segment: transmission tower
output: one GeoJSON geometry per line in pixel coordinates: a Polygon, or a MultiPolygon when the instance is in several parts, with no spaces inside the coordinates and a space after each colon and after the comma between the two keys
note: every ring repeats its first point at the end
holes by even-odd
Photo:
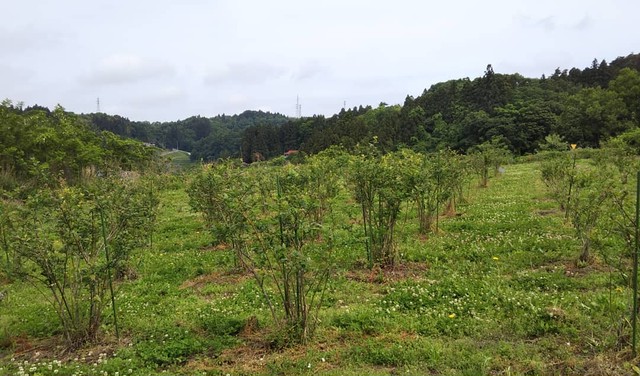
{"type": "Polygon", "coordinates": [[[296,116],[297,118],[301,118],[301,105],[299,100],[299,96],[297,96],[296,109],[296,116]]]}
{"type": "Polygon", "coordinates": [[[97,113],[98,113],[102,112],[100,110],[100,100],[98,96],[97,101],[97,113]]]}

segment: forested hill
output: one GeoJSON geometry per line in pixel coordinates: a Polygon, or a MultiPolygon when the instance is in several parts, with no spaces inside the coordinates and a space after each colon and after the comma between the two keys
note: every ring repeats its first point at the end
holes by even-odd
{"type": "Polygon", "coordinates": [[[385,150],[392,150],[404,145],[425,153],[446,147],[463,152],[474,146],[498,137],[517,155],[535,152],[546,136],[556,133],[566,141],[585,147],[596,147],[605,139],[640,126],[640,54],[633,54],[625,57],[620,57],[611,62],[594,60],[587,68],[557,69],[552,75],[539,78],[526,78],[519,74],[497,74],[491,65],[487,66],[482,76],[474,79],[464,78],[435,84],[417,97],[407,96],[403,105],[388,106],[382,102],[377,108],[363,107],[344,109],[338,114],[328,118],[320,116],[293,120],[282,126],[258,125],[245,130],[243,138],[243,158],[246,162],[256,158],[268,158],[278,155],[289,149],[299,149],[308,153],[315,153],[333,145],[341,145],[350,149],[360,142],[367,142],[375,137],[379,146],[385,150]]]}
{"type": "MultiPolygon", "coordinates": [[[[351,151],[357,144],[377,139],[377,144],[385,151],[406,147],[425,152],[448,148],[463,152],[476,145],[498,138],[517,155],[535,152],[547,135],[557,134],[566,141],[585,147],[597,147],[603,140],[640,126],[640,54],[632,54],[609,62],[595,59],[587,68],[557,69],[549,75],[538,78],[526,78],[519,74],[500,74],[490,65],[478,69],[483,75],[474,79],[464,78],[434,84],[417,97],[407,96],[403,104],[389,106],[382,103],[374,109],[370,106],[345,109],[330,117],[318,116],[290,119],[280,114],[258,111],[246,111],[238,115],[220,115],[210,118],[195,116],[172,122],[136,122],[120,116],[101,113],[78,115],[97,130],[109,132],[166,148],[176,148],[191,152],[191,159],[208,161],[226,157],[241,157],[246,161],[272,158],[292,149],[315,153],[333,145],[341,145],[351,151]]],[[[46,107],[34,106],[20,111],[51,113],[46,107]]]]}
{"type": "Polygon", "coordinates": [[[128,137],[169,149],[174,148],[190,152],[194,160],[210,160],[222,157],[235,156],[240,155],[240,141],[244,130],[249,127],[259,125],[279,126],[286,123],[288,119],[284,115],[260,111],[246,111],[238,115],[220,115],[210,118],[198,116],[193,116],[186,119],[172,122],[136,122],[117,115],[113,116],[102,113],[96,113],[84,115],[98,130],[106,130],[122,136],[128,137]]]}

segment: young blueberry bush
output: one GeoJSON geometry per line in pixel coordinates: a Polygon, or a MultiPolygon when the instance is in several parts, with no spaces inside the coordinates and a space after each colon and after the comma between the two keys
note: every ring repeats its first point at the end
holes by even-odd
{"type": "Polygon", "coordinates": [[[213,164],[204,165],[201,170],[196,173],[187,189],[190,204],[193,210],[201,213],[205,220],[206,225],[210,230],[216,243],[229,243],[235,254],[235,263],[237,268],[242,265],[242,255],[245,240],[243,236],[247,229],[246,213],[250,212],[254,206],[258,205],[257,197],[254,193],[255,184],[249,175],[250,170],[240,168],[229,159],[213,164]]]}
{"type": "Polygon", "coordinates": [[[475,146],[469,150],[470,164],[473,169],[480,177],[480,187],[485,188],[488,186],[488,182],[491,172],[497,173],[501,165],[509,161],[513,156],[505,144],[503,139],[499,137],[494,137],[494,138],[479,145],[475,146]]]}
{"type": "Polygon", "coordinates": [[[225,239],[230,239],[243,268],[252,274],[276,324],[277,328],[289,343],[304,342],[313,334],[317,317],[331,272],[334,268],[333,257],[334,252],[331,210],[338,185],[337,176],[329,159],[320,155],[308,159],[306,163],[298,165],[270,166],[259,165],[243,168],[227,164],[210,167],[207,172],[196,177],[189,191],[192,207],[204,214],[211,226],[222,228],[225,239]],[[245,172],[250,170],[251,178],[245,178],[245,172]]]}
{"type": "Polygon", "coordinates": [[[402,149],[400,153],[405,179],[409,193],[416,205],[420,234],[425,235],[433,231],[438,232],[438,217],[446,203],[446,211],[454,214],[456,201],[460,199],[462,194],[462,186],[465,179],[465,170],[462,165],[461,160],[456,153],[447,150],[425,155],[414,152],[408,149],[402,149]]]}
{"type": "Polygon", "coordinates": [[[36,282],[50,300],[60,321],[65,339],[70,347],[74,348],[97,339],[102,322],[104,308],[110,303],[116,313],[113,278],[135,249],[145,245],[154,223],[154,213],[157,201],[143,181],[125,181],[105,178],[92,180],[73,187],[62,185],[61,189],[41,190],[33,194],[18,208],[11,224],[14,230],[8,241],[16,255],[23,260],[23,277],[36,282]]]}
{"type": "Polygon", "coordinates": [[[395,228],[402,204],[408,200],[411,194],[407,180],[410,175],[407,173],[406,166],[412,163],[404,160],[401,152],[379,155],[374,145],[368,145],[353,156],[348,177],[355,200],[360,204],[365,240],[365,248],[369,265],[392,266],[397,261],[394,236],[395,228]]]}

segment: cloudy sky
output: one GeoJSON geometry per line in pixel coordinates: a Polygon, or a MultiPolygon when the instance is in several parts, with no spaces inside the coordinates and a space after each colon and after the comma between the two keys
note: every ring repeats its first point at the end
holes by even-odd
{"type": "Polygon", "coordinates": [[[489,62],[498,73],[520,73],[531,78],[553,73],[556,68],[587,67],[594,58],[609,60],[640,51],[639,0],[437,0],[313,0],[29,0],[3,1],[0,28],[0,98],[52,107],[58,104],[74,112],[95,112],[99,96],[101,112],[123,115],[133,120],[161,121],[182,119],[192,115],[236,114],[248,109],[261,109],[294,116],[299,95],[303,115],[336,113],[344,106],[402,103],[407,95],[417,96],[432,84],[450,79],[481,76],[489,62]]]}

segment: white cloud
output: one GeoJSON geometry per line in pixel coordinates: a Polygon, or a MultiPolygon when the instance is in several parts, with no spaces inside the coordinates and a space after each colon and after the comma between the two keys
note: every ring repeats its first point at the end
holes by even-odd
{"type": "Polygon", "coordinates": [[[167,77],[175,75],[175,69],[171,66],[163,62],[144,58],[135,55],[121,54],[117,54],[109,56],[101,61],[89,74],[80,80],[86,83],[100,85],[115,85],[133,83],[159,77],[167,77]]]}
{"type": "Polygon", "coordinates": [[[550,15],[549,16],[539,17],[533,18],[527,15],[520,14],[514,17],[517,23],[521,25],[526,27],[535,29],[540,28],[548,32],[554,31],[557,26],[557,22],[555,17],[550,15]]]}
{"type": "Polygon", "coordinates": [[[311,79],[328,73],[329,69],[318,61],[307,61],[300,66],[294,73],[292,78],[297,81],[311,79]]]}
{"type": "Polygon", "coordinates": [[[0,50],[0,56],[12,54],[20,54],[31,51],[36,51],[52,47],[62,41],[61,36],[56,32],[48,32],[41,30],[30,25],[22,27],[10,28],[0,27],[0,46],[3,46],[0,50]]]}
{"type": "Polygon", "coordinates": [[[246,95],[238,93],[234,93],[234,94],[229,95],[227,99],[227,103],[234,106],[241,106],[245,105],[249,103],[249,99],[246,95]]]}
{"type": "Polygon", "coordinates": [[[131,99],[131,103],[139,107],[152,107],[170,105],[175,104],[184,100],[187,98],[186,92],[181,88],[173,86],[165,87],[144,94],[131,99]]]}
{"type": "Polygon", "coordinates": [[[586,15],[576,23],[573,27],[574,29],[582,31],[586,30],[592,27],[594,23],[593,19],[588,15],[586,15]]]}
{"type": "Polygon", "coordinates": [[[234,84],[249,85],[255,85],[264,83],[271,80],[282,78],[286,73],[286,69],[282,67],[267,63],[251,62],[237,63],[230,64],[223,68],[216,71],[212,71],[207,74],[204,79],[205,84],[210,85],[234,84]]]}
{"type": "Polygon", "coordinates": [[[100,96],[102,109],[140,120],[178,119],[197,114],[238,113],[246,109],[267,107],[291,115],[295,114],[296,95],[300,95],[304,115],[337,113],[346,99],[348,106],[402,103],[407,94],[418,95],[432,84],[449,79],[481,76],[488,62],[500,73],[518,72],[536,77],[552,73],[555,68],[587,67],[594,57],[610,59],[637,51],[640,40],[634,29],[640,9],[640,0],[614,0],[606,7],[598,0],[474,1],[433,2],[414,0],[402,0],[392,3],[366,0],[305,2],[289,0],[274,0],[269,2],[221,0],[151,1],[65,0],[61,2],[24,0],[3,2],[0,29],[0,97],[48,105],[60,103],[71,111],[95,111],[95,98],[100,96]]]}

